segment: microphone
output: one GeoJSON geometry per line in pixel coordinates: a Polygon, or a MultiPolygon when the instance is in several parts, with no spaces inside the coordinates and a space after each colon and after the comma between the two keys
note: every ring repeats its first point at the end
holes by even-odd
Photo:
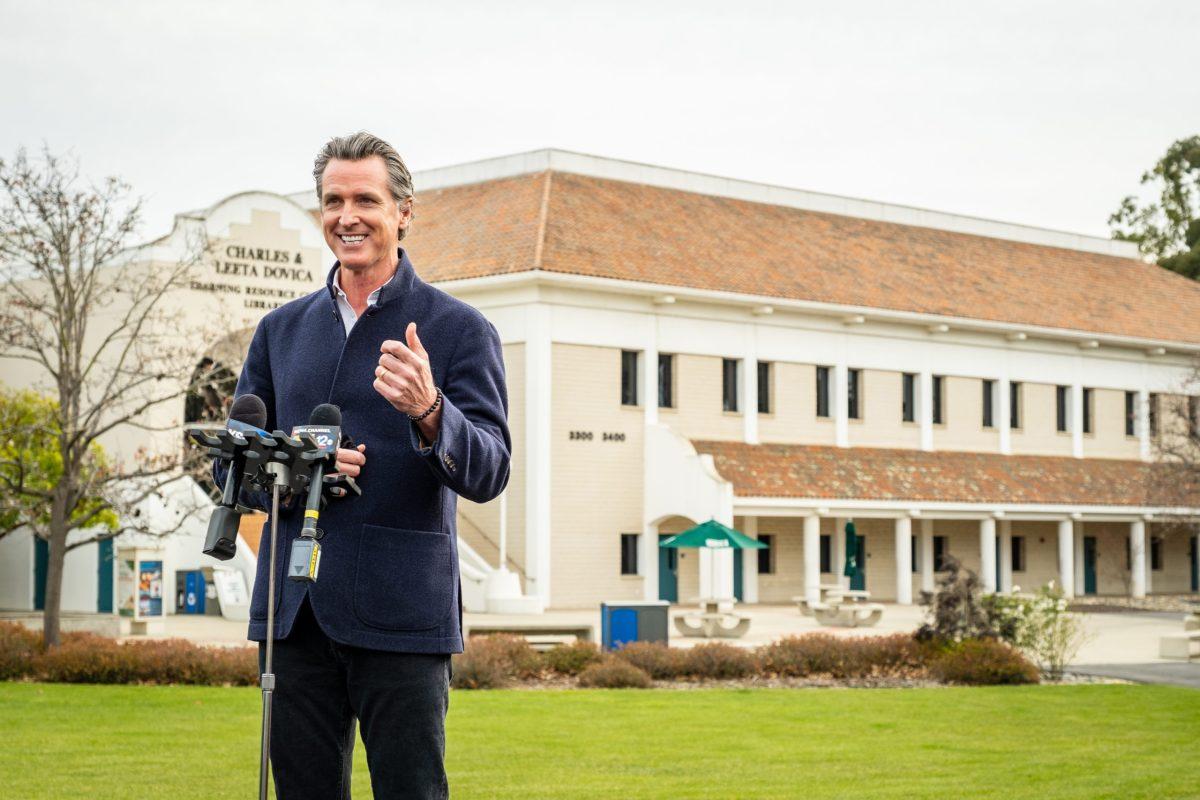
{"type": "Polygon", "coordinates": [[[321,549],[318,540],[323,533],[317,527],[320,509],[326,464],[336,458],[336,450],[341,438],[341,412],[337,406],[330,404],[320,404],[312,411],[308,425],[295,427],[293,436],[309,435],[318,445],[324,456],[313,461],[309,478],[308,495],[300,537],[292,543],[288,572],[289,579],[304,582],[315,582],[319,568],[321,549]]]}
{"type": "Polygon", "coordinates": [[[255,394],[247,394],[236,398],[231,407],[230,416],[225,428],[233,445],[229,467],[220,504],[214,509],[209,522],[205,544],[202,552],[219,560],[230,560],[236,553],[236,541],[243,509],[237,502],[243,476],[246,449],[248,442],[246,434],[265,433],[262,429],[267,423],[267,412],[264,402],[255,394]]]}

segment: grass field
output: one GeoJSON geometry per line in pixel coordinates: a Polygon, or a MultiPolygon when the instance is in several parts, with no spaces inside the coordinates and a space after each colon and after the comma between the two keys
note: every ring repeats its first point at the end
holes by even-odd
{"type": "MultiPolygon", "coordinates": [[[[454,692],[448,724],[448,765],[453,797],[468,798],[1053,798],[1200,798],[1200,692],[1180,688],[1129,686],[1046,687],[876,690],[518,691],[454,692]]],[[[260,693],[255,689],[51,685],[0,683],[0,796],[6,798],[255,798],[260,693]]],[[[361,742],[356,752],[355,798],[371,797],[361,742]]]]}

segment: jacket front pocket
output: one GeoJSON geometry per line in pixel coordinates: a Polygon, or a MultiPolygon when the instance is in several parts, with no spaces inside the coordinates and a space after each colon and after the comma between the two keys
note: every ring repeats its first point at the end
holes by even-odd
{"type": "Polygon", "coordinates": [[[355,613],[363,623],[382,629],[400,631],[429,630],[442,624],[450,617],[455,591],[452,542],[449,535],[436,532],[391,528],[367,524],[363,526],[357,559],[353,601],[355,613]]]}

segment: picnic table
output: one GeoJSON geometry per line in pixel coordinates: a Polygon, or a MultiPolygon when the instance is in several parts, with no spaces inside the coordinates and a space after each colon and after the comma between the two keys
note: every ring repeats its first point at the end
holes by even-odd
{"type": "Polygon", "coordinates": [[[735,598],[713,598],[693,598],[699,605],[699,610],[681,613],[674,618],[675,627],[682,636],[689,637],[718,638],[739,638],[747,633],[751,621],[750,617],[731,611],[723,611],[721,606],[731,606],[737,602],[735,598]]]}
{"type": "Polygon", "coordinates": [[[870,602],[870,592],[863,590],[853,590],[825,584],[821,585],[821,601],[809,604],[803,596],[793,598],[797,603],[802,614],[815,617],[819,624],[840,627],[862,627],[876,625],[881,618],[884,608],[881,604],[870,602]]]}

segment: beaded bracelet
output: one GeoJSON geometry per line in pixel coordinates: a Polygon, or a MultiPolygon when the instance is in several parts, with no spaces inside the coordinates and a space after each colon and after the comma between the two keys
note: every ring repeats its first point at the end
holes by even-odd
{"type": "Polygon", "coordinates": [[[414,422],[420,422],[429,416],[439,408],[442,402],[443,396],[440,388],[435,387],[437,391],[437,395],[435,400],[432,405],[418,416],[408,415],[410,420],[414,422]]]}

